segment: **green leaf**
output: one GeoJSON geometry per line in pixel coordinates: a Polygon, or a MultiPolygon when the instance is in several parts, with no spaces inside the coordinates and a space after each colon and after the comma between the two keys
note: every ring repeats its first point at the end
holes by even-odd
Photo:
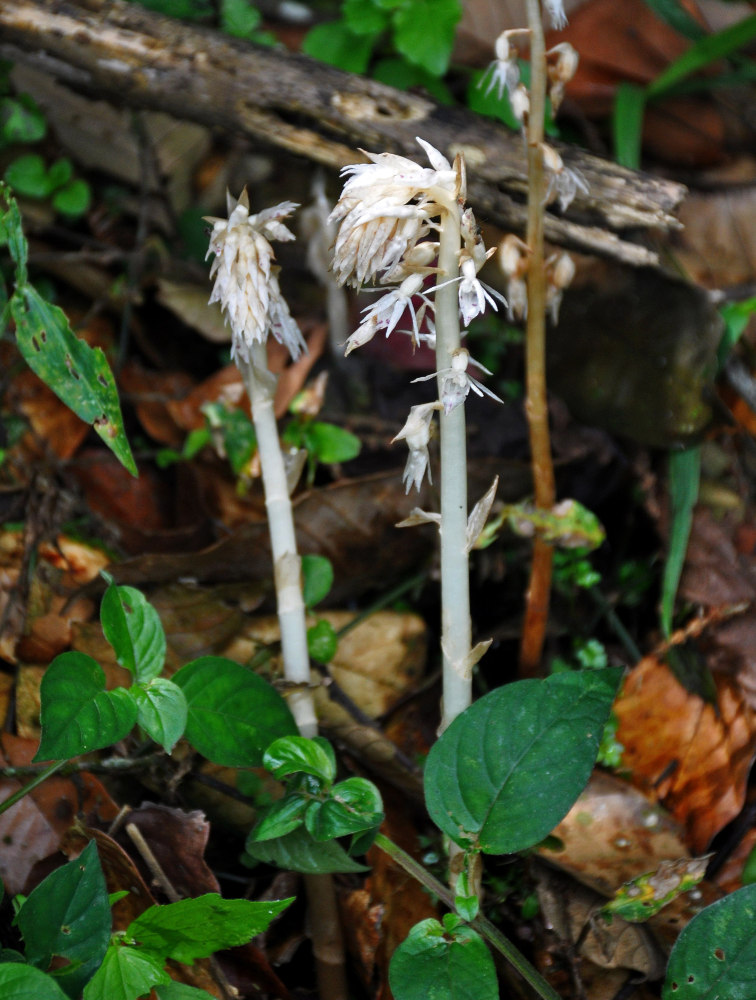
{"type": "Polygon", "coordinates": [[[643,120],[645,112],[646,94],[644,90],[636,85],[628,82],[621,82],[616,90],[613,113],[614,156],[619,165],[632,169],[640,168],[643,120]]]}
{"type": "Polygon", "coordinates": [[[198,751],[213,762],[226,766],[260,766],[265,748],[278,737],[297,733],[297,728],[288,706],[272,686],[248,669],[233,661],[221,657],[207,656],[188,663],[171,678],[183,690],[187,700],[188,714],[185,736],[198,751]]]}
{"type": "Polygon", "coordinates": [[[187,727],[188,707],[183,690],[171,680],[165,678],[157,677],[144,686],[136,685],[132,687],[131,692],[138,706],[137,724],[146,732],[149,737],[161,746],[170,754],[187,727]]]}
{"type": "Polygon", "coordinates": [[[333,424],[318,421],[314,421],[306,427],[307,446],[321,463],[330,464],[349,461],[359,455],[361,448],[361,442],[358,437],[345,429],[333,424]]]}
{"type": "Polygon", "coordinates": [[[28,245],[23,232],[21,216],[17,203],[5,182],[0,182],[0,196],[5,205],[2,217],[2,223],[10,254],[15,266],[17,284],[26,282],[27,277],[27,267],[28,245]]]}
{"type": "Polygon", "coordinates": [[[315,841],[321,842],[379,827],[384,817],[381,796],[376,787],[368,780],[356,777],[337,783],[331,790],[329,798],[322,802],[312,802],[305,816],[305,825],[315,841]]]}
{"type": "Polygon", "coordinates": [[[266,809],[260,820],[249,833],[249,842],[254,843],[282,837],[300,827],[304,821],[304,814],[311,800],[299,794],[293,793],[274,803],[266,809]]]}
{"type": "Polygon", "coordinates": [[[110,946],[107,950],[103,963],[84,989],[83,1000],[134,1000],[147,994],[153,986],[170,982],[169,975],[152,955],[141,950],[118,943],[110,946]]]}
{"type": "Polygon", "coordinates": [[[695,41],[705,36],[705,29],[689,14],[678,0],[646,0],[647,6],[651,8],[658,17],[683,36],[695,41]]]}
{"type": "Polygon", "coordinates": [[[388,24],[388,14],[371,0],[344,0],[342,8],[342,16],[349,30],[356,35],[367,35],[375,37],[385,30],[388,24]]]}
{"type": "Polygon", "coordinates": [[[368,67],[374,39],[370,36],[354,34],[341,20],[318,25],[311,29],[305,37],[302,44],[302,51],[309,56],[352,73],[364,74],[368,67]]]}
{"type": "Polygon", "coordinates": [[[91,202],[91,189],[87,182],[82,179],[78,178],[71,181],[54,193],[52,203],[55,210],[71,219],[79,218],[89,209],[91,202]]]}
{"type": "Polygon", "coordinates": [[[397,57],[389,57],[376,61],[371,70],[372,78],[401,90],[409,90],[413,88],[423,88],[441,104],[452,105],[456,103],[454,96],[444,82],[420,67],[410,64],[407,60],[397,57]]]}
{"type": "Polygon", "coordinates": [[[0,137],[3,145],[34,143],[45,137],[47,129],[47,123],[43,113],[30,95],[22,94],[15,97],[6,97],[0,100],[0,137]]]}
{"type": "Polygon", "coordinates": [[[442,76],[448,68],[455,37],[455,30],[462,13],[461,3],[457,0],[414,0],[411,4],[401,8],[394,14],[394,43],[398,52],[410,62],[420,66],[436,77],[442,76]]]}
{"type": "Polygon", "coordinates": [[[283,869],[308,874],[344,873],[369,871],[369,869],[353,860],[335,840],[322,843],[315,842],[303,826],[283,837],[262,842],[256,842],[248,838],[245,847],[246,854],[257,861],[261,861],[283,869]]]}
{"type": "Polygon", "coordinates": [[[271,743],[264,754],[263,765],[279,780],[293,774],[303,773],[312,775],[328,785],[332,783],[336,774],[336,761],[333,749],[328,741],[320,736],[312,739],[297,735],[280,738],[271,743]]]}
{"type": "Polygon", "coordinates": [[[156,986],[155,990],[158,1000],[216,1000],[213,996],[204,990],[181,983],[172,981],[167,984],[156,986]]]}
{"type": "Polygon", "coordinates": [[[265,931],[276,917],[291,904],[293,898],[270,901],[252,901],[241,899],[223,899],[218,893],[209,893],[201,896],[164,905],[154,905],[134,920],[127,929],[126,934],[163,963],[168,958],[191,965],[196,959],[209,956],[216,951],[246,944],[255,936],[265,931]]]}
{"type": "Polygon", "coordinates": [[[53,872],[31,892],[19,911],[17,923],[25,942],[27,962],[44,971],[48,969],[54,956],[66,958],[72,963],[72,968],[59,970],[55,975],[59,984],[70,997],[78,996],[103,959],[110,939],[111,917],[107,888],[94,841],[90,841],[79,857],[53,872]]]}
{"type": "Polygon", "coordinates": [[[697,914],[681,932],[671,952],[662,994],[663,1000],[752,1000],[756,981],[756,950],[754,946],[754,928],[756,924],[756,886],[746,886],[713,903],[697,914]]]}
{"type": "Polygon", "coordinates": [[[513,113],[507,92],[505,90],[500,100],[495,87],[488,92],[489,75],[490,70],[483,70],[472,73],[467,90],[466,98],[468,107],[475,112],[502,121],[509,128],[518,132],[522,125],[513,113]]]}
{"type": "Polygon", "coordinates": [[[697,501],[700,481],[701,449],[700,444],[678,451],[669,452],[669,499],[671,511],[668,551],[663,573],[660,616],[662,631],[667,638],[671,633],[675,599],[685,559],[692,524],[693,510],[697,501]]]}
{"type": "Polygon", "coordinates": [[[389,982],[391,991],[397,1000],[466,1000],[498,1000],[497,976],[490,952],[480,936],[470,927],[460,926],[445,935],[443,926],[435,919],[430,918],[415,925],[393,954],[389,969],[389,982]]]}
{"type": "Polygon", "coordinates": [[[496,854],[516,853],[541,841],[567,813],[588,781],[621,674],[616,668],[576,673],[559,673],[542,680],[524,680],[493,690],[457,717],[430,750],[425,769],[425,800],[432,820],[456,843],[496,854]]]}
{"type": "Polygon", "coordinates": [[[115,652],[118,663],[130,671],[140,683],[147,683],[159,674],[164,665],[166,649],[165,635],[161,621],[157,612],[140,591],[132,587],[120,586],[110,583],[102,599],[100,613],[103,633],[115,652]]]}
{"type": "Polygon", "coordinates": [[[250,38],[258,27],[262,18],[260,12],[247,0],[221,0],[220,11],[220,19],[222,30],[235,37],[250,38]]]}
{"type": "Polygon", "coordinates": [[[19,349],[32,370],[58,395],[60,399],[84,421],[93,425],[94,429],[122,463],[133,475],[137,475],[136,466],[125,434],[115,381],[103,351],[99,348],[93,348],[74,335],[62,310],[43,299],[30,284],[18,284],[10,301],[11,313],[16,324],[16,335],[19,349]]]}
{"type": "Polygon", "coordinates": [[[322,619],[307,629],[307,639],[308,651],[310,658],[320,663],[327,664],[333,659],[338,648],[338,637],[332,625],[326,619],[322,619]]]}
{"type": "Polygon", "coordinates": [[[48,179],[52,190],[59,188],[66,184],[72,179],[73,169],[71,162],[68,158],[60,158],[51,165],[48,170],[48,179]]]}
{"type": "Polygon", "coordinates": [[[756,15],[752,15],[735,24],[730,26],[715,34],[708,35],[692,46],[678,59],[673,63],[648,86],[647,93],[649,97],[657,97],[668,91],[687,76],[731,54],[744,46],[756,37],[756,15]]]}
{"type": "Polygon", "coordinates": [[[4,1000],[66,1000],[66,995],[57,984],[54,979],[32,966],[15,963],[1,963],[0,968],[0,994],[4,1000]]]}
{"type": "Polygon", "coordinates": [[[97,662],[88,655],[72,651],[58,655],[47,669],[42,679],[40,692],[42,737],[34,761],[58,760],[72,757],[111,745],[126,736],[134,726],[137,716],[137,705],[130,693],[122,688],[105,691],[105,674],[97,662]]]}
{"type": "Polygon", "coordinates": [[[324,599],[330,591],[334,581],[334,571],[331,561],[325,556],[306,554],[301,557],[303,584],[303,597],[306,608],[311,608],[324,599]]]}
{"type": "Polygon", "coordinates": [[[4,178],[17,194],[31,198],[40,199],[46,198],[52,191],[54,187],[50,180],[44,159],[39,154],[27,154],[17,158],[9,164],[5,171],[4,178]]]}
{"type": "Polygon", "coordinates": [[[718,372],[722,370],[731,352],[748,325],[750,318],[756,311],[756,296],[737,302],[727,303],[720,307],[720,313],[726,326],[717,351],[717,360],[718,372]]]}

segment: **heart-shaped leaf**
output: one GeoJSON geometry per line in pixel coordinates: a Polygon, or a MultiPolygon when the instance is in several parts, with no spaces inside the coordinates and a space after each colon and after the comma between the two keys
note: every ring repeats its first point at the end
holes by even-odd
{"type": "Polygon", "coordinates": [[[66,759],[111,745],[126,736],[135,724],[137,716],[137,705],[130,692],[122,688],[105,691],[105,674],[97,662],[88,655],[76,652],[66,652],[55,658],[43,676],[40,690],[42,735],[35,761],[66,759]]]}
{"type": "Polygon", "coordinates": [[[431,749],[425,769],[426,802],[432,819],[456,843],[496,854],[512,853],[536,844],[545,837],[568,812],[588,780],[596,758],[603,731],[621,675],[617,668],[555,674],[543,680],[524,680],[498,688],[476,702],[453,722],[431,749]]]}
{"type": "Polygon", "coordinates": [[[188,663],[171,678],[183,691],[187,699],[188,715],[185,734],[190,743],[204,756],[215,763],[227,766],[260,766],[264,750],[278,737],[297,733],[296,724],[284,700],[272,686],[250,670],[233,661],[221,657],[207,656],[188,663]]]}
{"type": "Polygon", "coordinates": [[[188,714],[186,698],[181,688],[169,679],[157,677],[145,685],[135,685],[131,690],[138,707],[137,723],[147,734],[153,740],[170,753],[185,731],[188,714]]]}
{"type": "Polygon", "coordinates": [[[497,976],[491,955],[481,937],[471,927],[459,926],[448,933],[436,919],[429,918],[414,926],[405,940],[395,951],[390,962],[389,979],[391,990],[396,1000],[456,1000],[471,998],[478,1000],[498,1000],[497,976]]]}

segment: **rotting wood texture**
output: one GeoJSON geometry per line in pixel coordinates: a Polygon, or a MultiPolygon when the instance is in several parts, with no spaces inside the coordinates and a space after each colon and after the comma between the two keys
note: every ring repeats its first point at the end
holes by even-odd
{"type": "MultiPolygon", "coordinates": [[[[356,147],[422,158],[414,138],[419,135],[451,157],[462,150],[467,162],[469,200],[481,219],[518,232],[524,231],[526,168],[522,139],[501,125],[466,110],[438,105],[427,97],[401,91],[280,50],[261,47],[162,17],[122,0],[4,0],[0,5],[0,55],[38,67],[73,88],[131,107],[158,110],[285,149],[334,169],[359,159],[356,147]]],[[[683,185],[627,170],[576,148],[559,145],[567,169],[580,169],[590,187],[588,196],[579,192],[567,216],[546,212],[546,237],[553,243],[638,266],[659,266],[654,247],[635,241],[643,230],[662,232],[679,227],[674,213],[686,193],[683,185]]]]}

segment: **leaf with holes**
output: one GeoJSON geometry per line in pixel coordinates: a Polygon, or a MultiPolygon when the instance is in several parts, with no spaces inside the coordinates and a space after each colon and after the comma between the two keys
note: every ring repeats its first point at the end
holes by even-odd
{"type": "Polygon", "coordinates": [[[716,1000],[721,997],[730,1000],[753,1000],[756,988],[756,950],[754,946],[754,928],[756,924],[756,885],[751,885],[741,889],[705,908],[683,929],[672,950],[662,993],[663,1000],[716,1000]]]}
{"type": "Polygon", "coordinates": [[[34,761],[56,760],[69,758],[111,745],[126,736],[133,727],[137,718],[137,705],[132,695],[125,689],[105,690],[106,676],[97,662],[88,655],[72,651],[58,655],[47,669],[42,679],[40,692],[42,737],[34,761]]]}
{"type": "Polygon", "coordinates": [[[107,888],[94,841],[90,842],[79,857],[54,871],[31,892],[19,911],[17,923],[25,942],[27,962],[43,971],[48,969],[54,956],[68,959],[71,964],[56,973],[57,981],[69,996],[76,998],[99,966],[106,952],[110,938],[111,918],[107,888]]]}
{"type": "Polygon", "coordinates": [[[594,765],[604,728],[621,675],[621,670],[607,669],[555,674],[543,680],[524,680],[498,688],[474,703],[448,727],[431,749],[425,768],[426,803],[432,820],[460,846],[474,846],[487,853],[502,854],[513,853],[535,845],[546,836],[567,813],[586,784],[594,765]]]}
{"type": "Polygon", "coordinates": [[[28,283],[18,283],[10,302],[11,314],[15,322],[17,342],[22,355],[32,369],[58,396],[68,407],[87,423],[91,424],[105,443],[132,474],[137,476],[137,470],[124,429],[116,385],[105,355],[100,348],[91,348],[86,342],[75,336],[63,311],[47,301],[28,283]]]}

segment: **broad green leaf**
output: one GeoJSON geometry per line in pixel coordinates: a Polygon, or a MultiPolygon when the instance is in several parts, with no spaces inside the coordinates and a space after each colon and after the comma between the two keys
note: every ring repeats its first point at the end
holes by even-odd
{"type": "Polygon", "coordinates": [[[34,143],[45,137],[47,126],[46,120],[43,113],[30,95],[22,94],[15,97],[4,97],[0,102],[0,137],[3,145],[34,143]]]}
{"type": "Polygon", "coordinates": [[[305,815],[305,824],[313,839],[320,842],[375,828],[383,821],[383,806],[379,790],[368,780],[356,777],[337,783],[331,790],[329,798],[322,802],[313,802],[305,815]]]}
{"type": "Polygon", "coordinates": [[[708,906],[693,918],[680,934],[671,952],[662,994],[663,1000],[751,1000],[756,994],[756,949],[754,945],[754,929],[756,925],[756,886],[752,885],[738,890],[708,906]]]}
{"type": "Polygon", "coordinates": [[[188,663],[171,678],[183,691],[187,699],[188,714],[185,736],[201,754],[215,763],[227,766],[260,766],[265,749],[277,738],[297,733],[296,724],[284,700],[272,686],[250,670],[233,661],[221,657],[207,656],[188,663]]]}
{"type": "Polygon", "coordinates": [[[388,57],[377,61],[371,69],[372,78],[401,90],[408,90],[422,87],[441,104],[452,105],[456,103],[454,96],[444,82],[418,66],[410,64],[407,60],[399,57],[388,57]]]}
{"type": "Polygon", "coordinates": [[[697,501],[700,481],[701,449],[700,444],[678,451],[669,452],[669,492],[671,515],[668,549],[663,575],[660,617],[662,630],[667,638],[671,633],[675,599],[685,559],[692,524],[693,510],[697,501]]]}
{"type": "Polygon", "coordinates": [[[311,800],[298,794],[294,793],[274,803],[266,809],[260,820],[249,833],[250,842],[259,842],[282,837],[301,826],[304,821],[304,814],[311,800]]]}
{"type": "Polygon", "coordinates": [[[100,967],[84,989],[83,1000],[134,1000],[147,994],[153,986],[170,983],[170,978],[158,960],[148,953],[136,948],[119,944],[111,944],[100,967]]]}
{"type": "Polygon", "coordinates": [[[181,983],[172,981],[167,984],[156,986],[154,990],[158,1000],[216,1000],[213,996],[204,990],[181,983]]]}
{"type": "Polygon", "coordinates": [[[291,904],[293,898],[269,901],[253,901],[241,899],[224,899],[215,892],[165,905],[154,905],[134,920],[127,929],[127,935],[162,962],[168,959],[191,964],[197,959],[209,956],[216,951],[248,943],[253,937],[265,931],[276,917],[291,904]]]}
{"type": "Polygon", "coordinates": [[[48,170],[48,178],[52,189],[57,189],[68,183],[72,179],[73,169],[71,161],[67,158],[60,158],[51,165],[48,170]]]}
{"type": "Polygon", "coordinates": [[[331,623],[322,618],[314,625],[307,628],[307,645],[310,658],[322,664],[328,664],[334,657],[338,648],[338,637],[331,623]]]}
{"type": "Polygon", "coordinates": [[[435,76],[441,77],[448,68],[455,37],[455,30],[462,13],[461,3],[457,0],[413,0],[413,2],[397,10],[393,17],[394,29],[394,43],[398,52],[410,62],[420,66],[435,76]]]}
{"type": "Polygon", "coordinates": [[[171,680],[165,678],[157,677],[145,685],[136,685],[130,690],[138,706],[137,723],[147,734],[153,740],[170,753],[186,729],[188,710],[186,699],[183,690],[171,680]]]}
{"type": "Polygon", "coordinates": [[[56,211],[72,219],[78,218],[88,210],[92,199],[91,189],[85,180],[77,177],[53,193],[52,204],[56,211]]]}
{"type": "Polygon", "coordinates": [[[342,15],[349,30],[356,35],[366,35],[375,36],[384,31],[388,24],[388,14],[371,0],[344,0],[342,7],[342,15]]]}
{"type": "Polygon", "coordinates": [[[246,0],[221,0],[220,13],[222,30],[233,37],[249,38],[259,26],[262,17],[259,11],[246,0]]]}
{"type": "Polygon", "coordinates": [[[491,954],[480,936],[470,927],[459,926],[449,934],[436,919],[430,918],[415,925],[393,954],[389,969],[389,982],[392,993],[397,1000],[499,1000],[497,977],[491,954]]]}
{"type": "Polygon", "coordinates": [[[57,984],[54,979],[32,966],[15,963],[0,963],[0,996],[5,1000],[67,1000],[66,995],[57,984]]]}
{"type": "Polygon", "coordinates": [[[246,855],[258,861],[277,866],[283,870],[289,870],[307,874],[315,874],[361,872],[369,870],[349,856],[336,841],[328,841],[324,843],[315,842],[304,827],[301,827],[281,838],[259,842],[248,839],[245,845],[246,855]]]}
{"type": "Polygon", "coordinates": [[[334,751],[330,743],[322,737],[308,738],[296,735],[276,739],[267,749],[263,758],[264,766],[279,780],[290,775],[300,773],[310,774],[330,786],[336,775],[336,763],[334,751]]]}
{"type": "Polygon", "coordinates": [[[58,760],[72,757],[111,745],[126,736],[134,726],[137,716],[137,705],[128,691],[121,688],[110,691],[105,690],[105,674],[97,662],[86,654],[72,651],[58,655],[47,669],[42,679],[40,692],[42,737],[34,761],[58,760]]]}
{"type": "Polygon", "coordinates": [[[331,561],[326,557],[318,555],[306,554],[301,557],[303,582],[303,599],[307,608],[312,608],[327,596],[333,584],[334,572],[331,561]]]}
{"type": "Polygon", "coordinates": [[[19,911],[17,923],[25,942],[27,962],[43,971],[47,970],[54,956],[66,958],[72,963],[71,970],[59,970],[56,976],[57,982],[70,997],[77,997],[99,966],[108,947],[111,929],[111,915],[107,889],[94,840],[90,842],[79,857],[53,872],[31,892],[19,911]]]}
{"type": "Polygon", "coordinates": [[[157,676],[165,665],[166,641],[162,624],[157,612],[140,591],[132,587],[120,586],[111,583],[103,596],[100,611],[103,633],[115,652],[118,663],[130,671],[139,683],[147,683],[157,676]]]}
{"type": "Polygon", "coordinates": [[[621,82],[616,89],[612,120],[613,124],[614,150],[615,159],[621,165],[631,169],[640,168],[642,131],[646,100],[645,90],[630,82],[621,82]]]}
{"type": "Polygon", "coordinates": [[[310,30],[303,40],[302,51],[309,56],[354,74],[364,74],[368,67],[374,39],[368,35],[356,35],[342,22],[336,21],[318,25],[310,30]]]}
{"type": "Polygon", "coordinates": [[[55,186],[51,181],[44,159],[38,154],[31,153],[19,157],[12,161],[5,170],[4,178],[19,195],[37,199],[43,199],[51,193],[55,186]]]}
{"type": "Polygon", "coordinates": [[[361,442],[359,438],[350,432],[336,425],[324,422],[314,421],[306,427],[305,437],[308,450],[312,451],[319,462],[327,464],[346,462],[358,456],[361,449],[361,442]]]}
{"type": "Polygon", "coordinates": [[[84,341],[75,336],[63,311],[45,300],[30,284],[17,284],[9,306],[16,325],[16,337],[20,351],[31,368],[77,416],[91,425],[129,472],[137,476],[137,469],[125,434],[116,385],[105,355],[100,348],[92,348],[84,341]]]}
{"type": "Polygon", "coordinates": [[[522,680],[494,690],[459,715],[433,746],[425,764],[425,800],[432,820],[458,844],[497,854],[514,853],[540,842],[568,812],[587,782],[595,761],[603,731],[621,675],[618,669],[553,674],[544,680],[522,680]]]}
{"type": "Polygon", "coordinates": [[[648,86],[647,93],[649,97],[658,97],[688,76],[731,54],[744,46],[756,37],[756,15],[752,15],[714,34],[706,36],[691,47],[648,86]]]}

